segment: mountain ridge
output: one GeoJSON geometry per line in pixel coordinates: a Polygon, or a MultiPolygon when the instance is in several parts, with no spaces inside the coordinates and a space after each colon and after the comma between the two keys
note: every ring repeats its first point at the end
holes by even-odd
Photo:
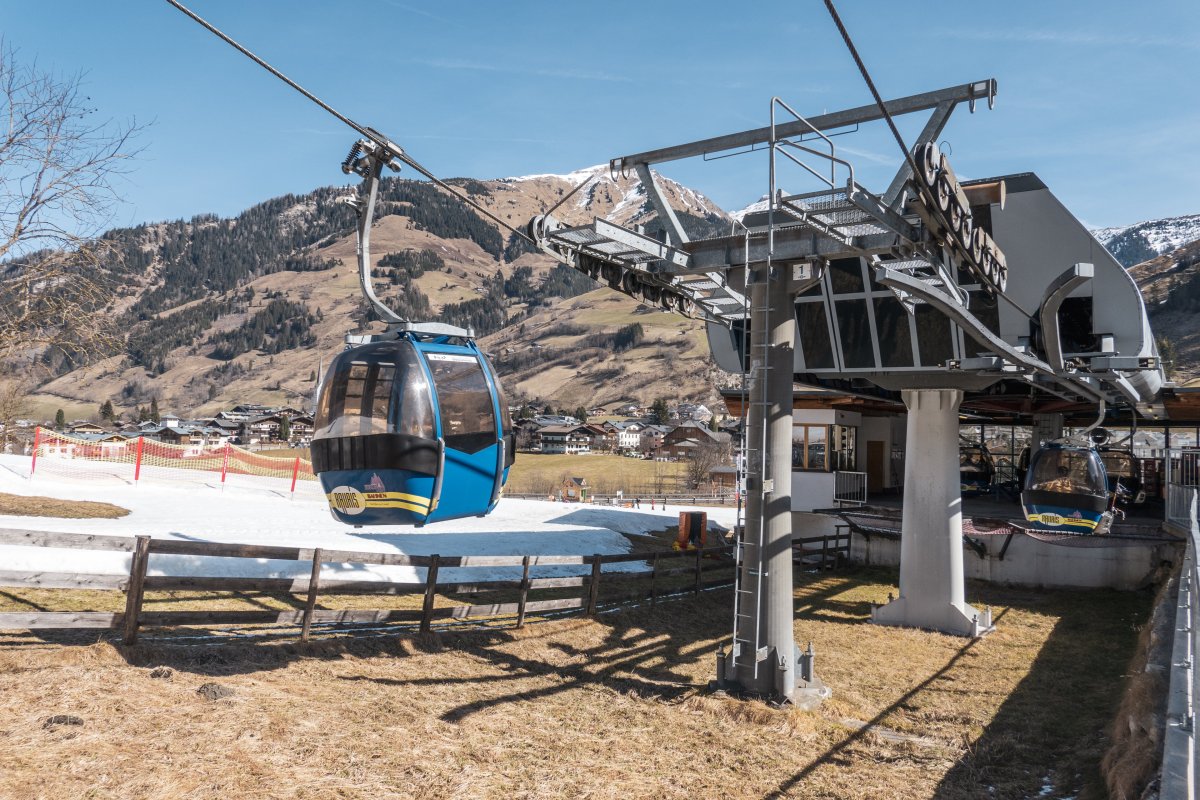
{"type": "MultiPolygon", "coordinates": [[[[356,188],[345,185],[271,198],[232,218],[207,214],[113,230],[104,235],[122,247],[126,259],[112,268],[119,282],[111,309],[129,323],[126,352],[77,370],[52,362],[58,372],[36,389],[41,408],[65,404],[85,414],[107,399],[126,412],[157,398],[161,407],[201,414],[235,402],[310,403],[322,365],[343,348],[344,334],[380,329],[359,293],[352,211],[338,200],[356,188]]],[[[403,313],[475,326],[482,346],[491,353],[513,399],[549,402],[565,407],[670,397],[713,403],[721,376],[708,353],[702,323],[651,308],[601,286],[529,247],[526,242],[422,181],[386,178],[371,239],[376,291],[403,313]],[[616,358],[611,344],[619,334],[629,347],[616,358]]],[[[1200,371],[1200,340],[1190,332],[1192,280],[1200,292],[1195,255],[1200,246],[1200,214],[1093,231],[1127,258],[1140,251],[1154,253],[1130,269],[1144,293],[1159,338],[1174,342],[1172,365],[1186,378],[1200,371]]],[[[656,218],[637,179],[610,175],[606,164],[562,174],[551,173],[491,179],[454,178],[447,181],[515,228],[576,192],[553,212],[564,224],[584,224],[594,216],[654,229],[656,218]]],[[[701,193],[662,177],[663,193],[694,236],[712,235],[748,209],[728,214],[701,193]]]]}

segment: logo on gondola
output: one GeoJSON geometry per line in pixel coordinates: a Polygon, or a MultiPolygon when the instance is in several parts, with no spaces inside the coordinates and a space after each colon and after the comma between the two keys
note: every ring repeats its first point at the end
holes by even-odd
{"type": "Polygon", "coordinates": [[[1082,519],[1082,515],[1080,511],[1076,509],[1071,516],[1075,519],[1082,519]]]}
{"type": "Polygon", "coordinates": [[[343,514],[350,515],[356,515],[362,513],[366,507],[366,501],[363,493],[352,487],[343,485],[334,488],[328,495],[329,502],[333,509],[343,514]]]}
{"type": "Polygon", "coordinates": [[[377,473],[373,473],[370,481],[366,483],[364,487],[367,492],[382,492],[386,490],[386,488],[382,480],[377,473]]]}
{"type": "Polygon", "coordinates": [[[1059,525],[1064,523],[1064,518],[1058,514],[1052,513],[1041,513],[1041,522],[1052,525],[1059,525]]]}
{"type": "Polygon", "coordinates": [[[466,363],[476,363],[477,359],[473,356],[467,355],[448,354],[440,353],[426,353],[425,356],[429,361],[444,361],[466,363]]]}

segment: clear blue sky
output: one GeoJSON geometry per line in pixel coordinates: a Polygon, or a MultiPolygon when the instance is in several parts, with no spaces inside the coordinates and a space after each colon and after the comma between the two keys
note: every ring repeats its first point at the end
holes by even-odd
{"type": "MultiPolygon", "coordinates": [[[[807,115],[865,104],[869,95],[820,0],[742,3],[680,2],[491,2],[364,0],[352,4],[295,0],[191,0],[190,7],[350,117],[387,134],[440,176],[498,177],[578,169],[623,154],[764,125],[773,94],[807,115]]],[[[900,3],[842,0],[838,7],[884,97],[895,97],[994,76],[1001,87],[994,112],[957,110],[945,134],[956,170],[966,178],[1035,170],[1074,213],[1093,227],[1200,212],[1200,2],[1193,0],[1062,2],[1058,0],[900,3]]],[[[101,116],[152,123],[141,139],[144,150],[121,190],[128,200],[115,223],[128,224],[213,212],[228,216],[271,196],[345,182],[338,166],[355,134],[174,9],[159,0],[26,2],[6,0],[0,12],[0,31],[19,56],[64,75],[84,72],[84,88],[101,116]]],[[[766,193],[766,163],[755,154],[713,162],[689,161],[664,166],[663,172],[702,191],[727,210],[742,207],[766,193]]],[[[870,189],[884,190],[899,153],[881,126],[837,139],[870,189]]],[[[795,172],[781,181],[794,192],[811,188],[795,172]]]]}

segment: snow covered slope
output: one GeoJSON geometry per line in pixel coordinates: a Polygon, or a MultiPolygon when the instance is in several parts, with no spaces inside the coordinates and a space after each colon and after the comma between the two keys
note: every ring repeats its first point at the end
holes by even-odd
{"type": "MultiPolygon", "coordinates": [[[[678,524],[678,508],[658,512],[511,499],[504,499],[488,517],[457,520],[420,529],[401,527],[350,528],[333,520],[317,485],[302,483],[292,499],[278,480],[238,477],[240,485],[225,487],[199,473],[189,481],[155,483],[146,479],[137,487],[119,479],[74,479],[45,473],[40,460],[36,478],[28,480],[29,458],[0,455],[0,493],[110,502],[132,511],[121,519],[72,519],[0,516],[1,528],[128,536],[143,534],[165,538],[426,555],[580,555],[628,553],[629,541],[621,533],[650,533],[678,524]]],[[[10,570],[38,570],[92,574],[128,574],[130,556],[126,553],[52,549],[26,546],[0,546],[0,561],[10,570]]],[[[149,574],[261,577],[307,577],[310,567],[304,562],[152,555],[149,574]]],[[[423,568],[325,564],[321,574],[328,578],[408,582],[425,579],[423,568]]],[[[521,576],[519,567],[480,567],[442,570],[439,577],[449,581],[503,580],[521,576]]],[[[579,574],[587,568],[566,566],[535,567],[536,577],[579,574]]],[[[732,528],[733,509],[710,510],[710,519],[732,528]]],[[[605,571],[644,570],[641,562],[605,565],[605,571]]]]}
{"type": "Polygon", "coordinates": [[[1104,245],[1123,266],[1129,267],[1175,250],[1200,238],[1200,214],[1140,222],[1129,226],[1096,229],[1091,232],[1100,243],[1104,245]]]}

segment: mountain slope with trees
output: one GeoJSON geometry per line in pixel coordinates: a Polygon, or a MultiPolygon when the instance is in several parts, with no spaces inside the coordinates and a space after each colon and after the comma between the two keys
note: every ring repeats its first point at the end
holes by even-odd
{"type": "MultiPolygon", "coordinates": [[[[358,290],[353,213],[341,200],[357,187],[323,187],[307,194],[273,198],[229,219],[210,215],[110,230],[100,237],[110,254],[105,269],[113,278],[113,317],[124,334],[122,352],[79,369],[61,359],[37,393],[45,405],[114,403],[118,411],[134,411],[154,399],[179,412],[203,412],[238,400],[309,405],[323,364],[342,349],[344,335],[383,327],[358,290]]],[[[584,294],[628,304],[631,315],[637,305],[537,252],[521,236],[505,231],[426,182],[385,178],[372,237],[375,292],[404,317],[443,321],[474,329],[479,337],[495,336],[532,318],[579,319],[574,324],[586,352],[600,351],[632,323],[610,323],[567,303],[584,294]]],[[[450,181],[499,215],[521,224],[562,197],[584,179],[589,184],[556,213],[569,223],[582,223],[594,215],[655,228],[656,222],[635,179],[613,180],[601,167],[562,176],[544,175],[488,181],[457,179],[450,181]]],[[[692,235],[710,235],[727,224],[722,211],[696,193],[665,179],[666,192],[692,235]]],[[[711,401],[696,378],[712,368],[705,350],[698,364],[687,360],[656,372],[657,389],[641,378],[621,385],[641,385],[646,394],[676,394],[680,385],[711,401]]],[[[513,392],[517,396],[556,398],[563,387],[536,381],[513,392]]],[[[609,364],[596,379],[611,386],[613,372],[641,372],[632,358],[625,367],[609,364]]],[[[701,325],[661,314],[675,336],[680,322],[694,340],[701,325]]],[[[579,403],[608,391],[600,384],[579,392],[579,403]]],[[[532,341],[518,345],[536,354],[532,341]]],[[[538,364],[527,352],[523,365],[538,364]]],[[[645,346],[622,340],[621,348],[645,346]]]]}

